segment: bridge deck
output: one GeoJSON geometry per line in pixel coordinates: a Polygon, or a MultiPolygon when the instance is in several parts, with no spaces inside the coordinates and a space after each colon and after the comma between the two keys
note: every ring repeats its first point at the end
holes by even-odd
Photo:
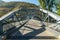
{"type": "MultiPolygon", "coordinates": [[[[32,19],[25,25],[36,30],[38,30],[42,28],[41,25],[42,25],[40,21],[34,20],[32,19]]],[[[55,36],[47,30],[43,31],[45,32],[39,33],[35,36],[55,36]]],[[[24,27],[24,29],[26,29],[24,34],[26,34],[27,30],[30,30],[25,28],[27,27],[24,27]]],[[[33,31],[32,29],[31,31],[33,31]]],[[[42,31],[41,29],[40,31],[42,31]]]]}
{"type": "Polygon", "coordinates": [[[29,20],[31,21],[27,21],[29,22],[27,23],[20,29],[19,30],[17,29],[14,33],[10,34],[11,38],[17,37],[15,36],[21,37],[22,40],[22,38],[33,39],[35,38],[38,39],[36,38],[41,39],[45,39],[43,40],[47,39],[51,40],[49,39],[54,40],[56,40],[55,36],[53,35],[55,34],[53,34],[47,30],[46,31],[45,27],[40,26],[42,25],[41,22],[33,19],[29,20]],[[23,36],[25,37],[22,37],[23,36]]]}

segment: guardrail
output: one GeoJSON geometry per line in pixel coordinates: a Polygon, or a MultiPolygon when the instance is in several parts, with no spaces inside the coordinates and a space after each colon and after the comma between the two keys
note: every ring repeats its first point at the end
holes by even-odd
{"type": "Polygon", "coordinates": [[[4,19],[8,19],[12,16],[15,15],[13,14],[19,10],[14,10],[16,11],[12,11],[5,15],[0,18],[0,34],[3,33],[3,21],[4,19]]]}
{"type": "MultiPolygon", "coordinates": [[[[6,19],[9,19],[10,17],[14,16],[15,13],[17,12],[18,10],[20,10],[20,9],[17,9],[17,10],[12,11],[9,13],[3,16],[0,18],[0,34],[2,34],[3,33],[3,21],[5,22],[4,20],[6,19]]],[[[47,15],[47,17],[50,16],[57,21],[56,23],[58,24],[60,24],[60,16],[57,15],[49,11],[42,9],[39,10],[42,11],[44,13],[49,15],[47,15]]],[[[57,34],[59,36],[59,34],[57,34]]],[[[49,27],[48,28],[49,28],[49,27]]],[[[51,29],[51,28],[50,28],[51,29]]],[[[54,31],[55,31],[55,30],[54,31]]],[[[55,33],[55,32],[54,32],[55,33]]]]}
{"type": "MultiPolygon", "coordinates": [[[[14,15],[16,15],[17,12],[21,10],[27,10],[22,8],[10,12],[5,15],[4,16],[0,17],[0,34],[3,33],[3,24],[4,22],[7,22],[6,19],[8,19],[14,16],[14,15]],[[4,21],[5,20],[5,21],[4,21]]],[[[12,18],[12,20],[14,19],[12,18]]],[[[28,9],[28,10],[30,10],[28,9]]],[[[16,17],[16,16],[15,16],[16,17]]]]}
{"type": "Polygon", "coordinates": [[[10,17],[15,14],[13,13],[19,10],[19,9],[12,11],[1,17],[0,20],[1,21],[7,18],[11,18],[10,17]]]}
{"type": "MultiPolygon", "coordinates": [[[[47,14],[47,17],[43,20],[46,20],[48,17],[48,22],[49,20],[49,16],[53,18],[55,21],[56,19],[56,25],[55,25],[52,27],[46,27],[47,31],[48,30],[55,35],[55,37],[59,38],[60,36],[60,31],[59,33],[60,27],[60,16],[47,10],[41,9],[39,10],[45,14],[47,14]]],[[[49,24],[45,25],[48,26],[49,26],[49,24]]],[[[50,23],[50,25],[51,25],[51,24],[50,23]]]]}
{"type": "Polygon", "coordinates": [[[60,16],[58,16],[58,15],[47,10],[41,9],[39,10],[43,12],[46,14],[48,14],[48,16],[50,16],[54,19],[58,21],[60,20],[60,16]]]}

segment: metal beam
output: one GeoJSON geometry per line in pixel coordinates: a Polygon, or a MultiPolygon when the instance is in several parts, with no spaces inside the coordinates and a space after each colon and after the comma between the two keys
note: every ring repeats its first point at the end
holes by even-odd
{"type": "Polygon", "coordinates": [[[4,19],[11,17],[14,13],[15,12],[19,10],[19,9],[12,11],[1,17],[0,20],[1,21],[4,19]]]}
{"type": "Polygon", "coordinates": [[[47,10],[41,9],[39,10],[47,14],[57,21],[59,21],[60,20],[60,16],[47,10]]]}

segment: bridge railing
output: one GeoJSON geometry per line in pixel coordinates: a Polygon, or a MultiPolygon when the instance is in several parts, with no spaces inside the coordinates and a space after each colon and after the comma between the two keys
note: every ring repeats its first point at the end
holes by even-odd
{"type": "Polygon", "coordinates": [[[15,21],[21,21],[22,19],[24,19],[23,16],[25,17],[25,19],[27,18],[27,19],[29,19],[28,17],[25,17],[26,15],[24,15],[23,14],[22,15],[20,14],[21,11],[26,11],[27,14],[28,16],[28,11],[26,9],[22,8],[10,12],[0,18],[0,34],[2,34],[5,31],[15,26],[15,25],[12,25],[14,21],[15,22],[15,21]],[[17,15],[19,15],[17,16],[17,15]],[[12,24],[11,23],[12,23],[12,24]]]}
{"type": "MultiPolygon", "coordinates": [[[[13,11],[12,11],[5,15],[0,18],[0,34],[2,34],[8,30],[15,27],[16,25],[17,27],[23,24],[27,21],[25,17],[25,19],[22,18],[26,16],[22,15],[22,17],[20,13],[22,9],[18,9],[13,11]],[[23,22],[23,20],[24,20],[24,21],[23,22]]],[[[29,20],[29,19],[28,18],[28,20],[29,20]]]]}
{"type": "MultiPolygon", "coordinates": [[[[12,25],[14,21],[19,21],[20,22],[21,21],[20,18],[18,18],[18,16],[16,16],[16,14],[20,14],[16,12],[19,11],[21,9],[16,10],[9,13],[3,16],[0,18],[0,34],[2,34],[4,31],[8,30],[9,28],[14,27],[15,25],[12,25]],[[4,27],[6,28],[3,30],[4,27]],[[8,28],[8,26],[11,26],[8,28]],[[10,22],[12,22],[12,24],[10,22]],[[14,20],[12,21],[12,20],[14,20]],[[5,25],[5,24],[7,24],[5,25]],[[7,28],[7,29],[6,29],[7,28]]],[[[54,20],[56,20],[56,22],[55,25],[52,26],[52,27],[48,27],[48,26],[51,25],[51,24],[48,25],[48,24],[46,25],[47,26],[47,29],[51,29],[50,31],[52,31],[53,33],[55,33],[56,36],[60,35],[60,32],[58,30],[60,30],[59,28],[60,28],[60,16],[57,15],[53,13],[43,9],[40,9],[41,12],[43,12],[43,14],[46,14],[46,17],[44,17],[43,22],[44,24],[46,24],[46,22],[45,22],[48,17],[48,22],[47,23],[49,23],[49,20],[51,16],[54,20]],[[57,30],[57,29],[59,29],[57,30]],[[50,16],[50,17],[49,16],[50,16]]],[[[19,17],[21,16],[19,15],[19,17]]],[[[19,23],[19,24],[21,24],[19,23]]],[[[42,16],[43,16],[43,15],[42,16]]]]}
{"type": "Polygon", "coordinates": [[[16,12],[19,10],[15,10],[15,11],[9,12],[9,13],[5,15],[0,18],[0,34],[3,33],[3,25],[7,23],[8,22],[7,18],[8,19],[12,18],[15,13],[16,12]]]}
{"type": "Polygon", "coordinates": [[[54,33],[54,34],[57,38],[59,36],[60,38],[60,16],[47,10],[41,9],[39,10],[44,13],[41,13],[46,15],[46,17],[42,15],[43,16],[43,20],[44,24],[48,27],[46,27],[50,32],[54,33]],[[51,24],[51,20],[52,18],[54,22],[55,20],[54,24],[53,21],[51,24]],[[47,22],[44,21],[48,20],[47,21],[47,22]]]}

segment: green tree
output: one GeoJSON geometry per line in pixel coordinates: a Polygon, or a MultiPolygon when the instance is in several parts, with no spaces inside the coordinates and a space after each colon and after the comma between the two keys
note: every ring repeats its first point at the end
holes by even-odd
{"type": "Polygon", "coordinates": [[[60,0],[55,0],[55,2],[57,9],[57,14],[60,15],[60,0]]]}
{"type": "Polygon", "coordinates": [[[37,0],[40,2],[40,6],[45,9],[50,10],[51,10],[51,8],[53,5],[54,0],[37,0]]]}
{"type": "Polygon", "coordinates": [[[60,0],[37,0],[40,2],[40,6],[44,9],[46,9],[53,12],[58,13],[56,14],[60,15],[60,0]],[[56,10],[58,12],[55,12],[56,10]],[[53,11],[54,9],[55,11],[53,11]]]}
{"type": "Polygon", "coordinates": [[[40,6],[45,9],[46,9],[45,1],[43,0],[37,0],[40,2],[40,6]]]}

